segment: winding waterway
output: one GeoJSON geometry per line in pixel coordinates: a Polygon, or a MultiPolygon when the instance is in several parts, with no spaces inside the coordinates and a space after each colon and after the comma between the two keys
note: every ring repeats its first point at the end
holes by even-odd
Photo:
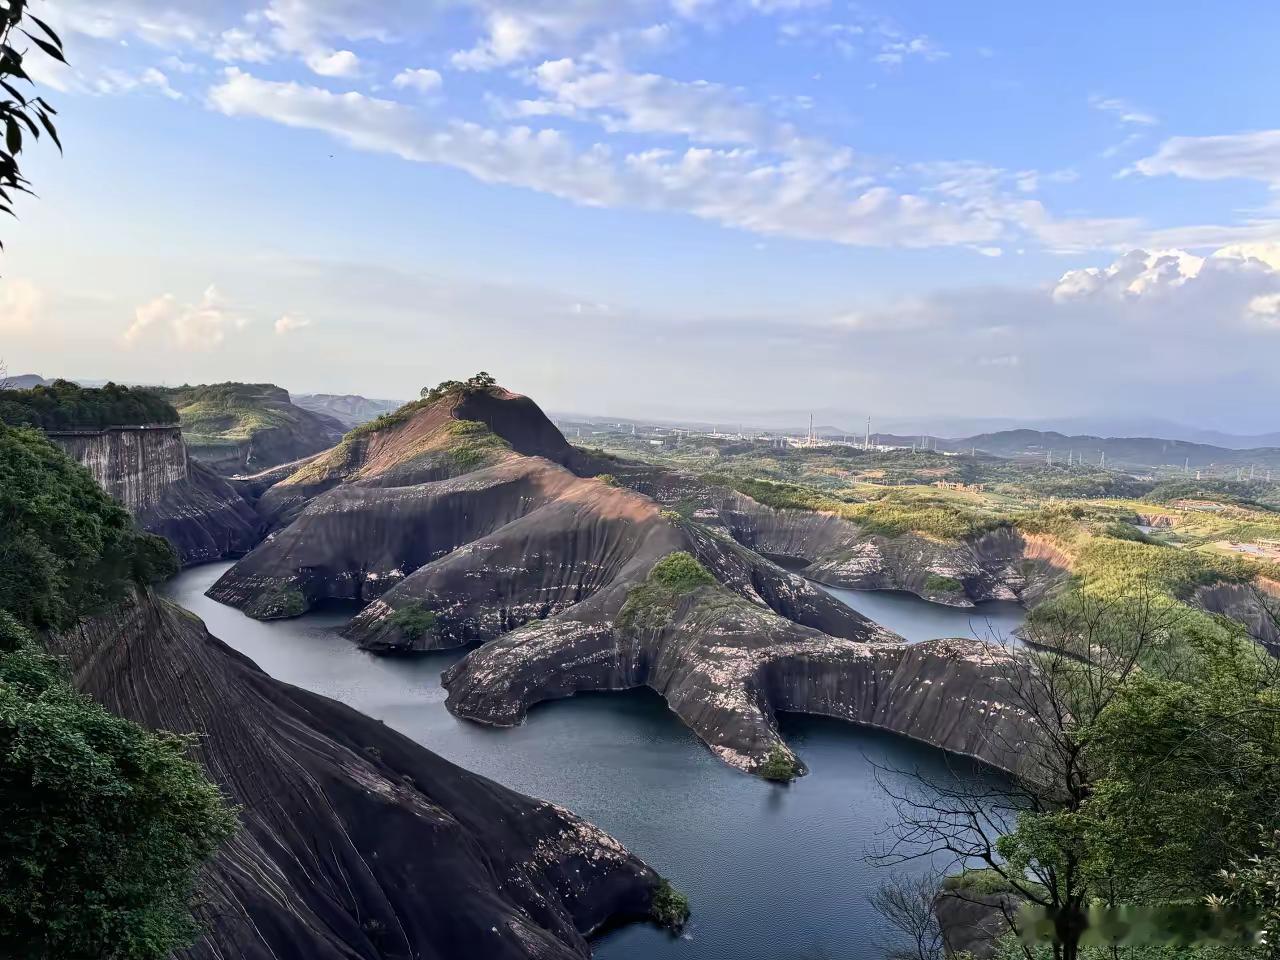
{"type": "MultiPolygon", "coordinates": [[[[812,772],[789,787],[776,786],[736,772],[713,757],[651,691],[584,696],[536,707],[522,728],[494,730],[454,718],[445,708],[438,675],[463,654],[457,652],[406,659],[379,658],[363,653],[336,633],[351,611],[321,611],[296,620],[259,623],[205,597],[204,592],[230,564],[214,564],[185,571],[167,585],[166,594],[201,617],[213,633],[279,679],[337,699],[383,721],[441,755],[518,790],[563,804],[609,831],[689,894],[695,917],[680,939],[641,924],[611,932],[595,944],[601,960],[777,960],[873,958],[895,937],[867,901],[885,875],[863,860],[895,818],[892,803],[875,782],[874,767],[902,768],[945,777],[948,769],[940,752],[896,737],[831,720],[783,716],[782,731],[812,772]]],[[[941,608],[952,616],[933,636],[965,635],[972,611],[941,608]]],[[[911,639],[922,639],[923,619],[909,630],[885,623],[911,639]]]]}
{"type": "Polygon", "coordinates": [[[944,637],[971,637],[994,643],[1019,644],[1013,632],[1025,622],[1026,610],[1013,601],[987,601],[968,608],[953,607],[925,601],[910,593],[894,591],[861,591],[817,585],[865,616],[894,631],[911,643],[944,637]]]}

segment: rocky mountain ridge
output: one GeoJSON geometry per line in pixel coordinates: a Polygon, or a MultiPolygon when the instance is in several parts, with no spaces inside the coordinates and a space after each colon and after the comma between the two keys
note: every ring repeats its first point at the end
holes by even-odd
{"type": "Polygon", "coordinates": [[[950,642],[914,648],[745,544],[743,533],[682,517],[607,472],[615,465],[572,448],[531,400],[497,388],[462,389],[379,420],[268,489],[261,500],[278,529],[211,587],[210,596],[259,617],[294,616],[327,599],[344,598],[367,604],[346,632],[367,649],[400,653],[483,642],[445,676],[450,708],[462,716],[498,725],[518,722],[532,703],[583,691],[652,686],[723,760],[757,774],[778,754],[797,762],[778,734],[773,712],[792,709],[866,722],[998,764],[1013,762],[992,744],[1017,740],[1005,727],[1018,721],[1006,708],[985,649],[950,642]],[[650,581],[661,560],[686,554],[709,580],[688,593],[655,592],[650,581]],[[653,608],[636,618],[637,603],[653,608]]]}

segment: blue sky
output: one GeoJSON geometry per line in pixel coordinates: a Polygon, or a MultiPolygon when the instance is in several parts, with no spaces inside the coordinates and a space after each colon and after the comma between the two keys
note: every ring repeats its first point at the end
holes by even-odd
{"type": "Polygon", "coordinates": [[[37,73],[61,113],[66,156],[43,148],[26,159],[40,193],[8,228],[0,304],[0,351],[11,370],[138,380],[271,379],[292,388],[408,397],[425,384],[485,368],[553,408],[663,414],[815,407],[909,415],[1159,415],[1237,429],[1275,428],[1258,396],[1276,388],[1280,335],[1280,118],[1274,105],[1280,8],[1206,10],[1201,4],[846,3],[841,0],[206,0],[45,0],[36,7],[64,33],[71,67],[37,73]]]}

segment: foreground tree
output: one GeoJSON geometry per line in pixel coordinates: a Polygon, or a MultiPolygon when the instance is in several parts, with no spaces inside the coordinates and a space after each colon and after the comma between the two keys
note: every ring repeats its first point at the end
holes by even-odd
{"type": "MultiPolygon", "coordinates": [[[[993,653],[990,668],[999,675],[1004,704],[1021,714],[1020,743],[994,743],[995,755],[1021,755],[1011,777],[961,776],[941,782],[905,772],[882,779],[898,803],[900,818],[891,844],[879,853],[881,862],[896,863],[924,856],[948,855],[950,872],[981,867],[1014,895],[1001,905],[1010,929],[1018,929],[1017,902],[1038,906],[1053,926],[1051,955],[1059,960],[1079,957],[1090,907],[1129,904],[1203,903],[1207,896],[1226,893],[1220,870],[1257,854],[1259,822],[1275,826],[1280,795],[1280,676],[1276,663],[1237,631],[1158,596],[1105,600],[1075,594],[1057,605],[1030,629],[1034,653],[993,653]],[[893,787],[903,775],[911,787],[893,787]]],[[[963,883],[952,894],[965,896],[963,883]]]]}
{"type": "Polygon", "coordinates": [[[0,426],[0,956],[42,960],[147,960],[164,957],[195,938],[190,902],[199,867],[234,830],[235,816],[189,754],[187,739],[150,731],[108,712],[74,690],[62,666],[38,645],[38,630],[65,628],[79,617],[101,610],[176,568],[172,552],[166,542],[138,532],[128,514],[101,492],[88,474],[37,432],[0,426]]]}
{"type": "Polygon", "coordinates": [[[61,40],[50,26],[30,11],[27,0],[0,0],[0,89],[5,95],[0,101],[0,123],[4,130],[3,145],[0,149],[0,211],[12,215],[15,196],[20,193],[31,193],[29,181],[21,173],[20,158],[27,136],[37,140],[46,133],[61,150],[61,145],[53,119],[56,112],[43,97],[25,94],[21,88],[35,87],[23,62],[32,45],[57,61],[65,63],[61,40]]]}

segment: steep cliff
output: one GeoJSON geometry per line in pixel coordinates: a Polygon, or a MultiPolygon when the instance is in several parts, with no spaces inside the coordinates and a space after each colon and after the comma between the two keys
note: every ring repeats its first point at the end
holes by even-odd
{"type": "Polygon", "coordinates": [[[384,960],[390,958],[582,960],[591,954],[583,936],[609,920],[647,915],[659,881],[656,874],[607,835],[560,807],[527,798],[454,766],[379,723],[335,702],[277,682],[209,634],[193,615],[142,592],[113,614],[94,618],[52,642],[69,659],[77,686],[112,710],[149,726],[200,735],[194,750],[202,763],[240,810],[241,832],[221,851],[203,876],[199,916],[207,932],[184,956],[201,960],[384,960]]]}
{"type": "Polygon", "coordinates": [[[92,430],[55,431],[48,434],[51,440],[78,462],[88,468],[103,489],[133,513],[142,528],[170,539],[185,565],[246,553],[260,540],[263,524],[254,509],[225,481],[189,458],[178,426],[139,426],[92,430]]]}

